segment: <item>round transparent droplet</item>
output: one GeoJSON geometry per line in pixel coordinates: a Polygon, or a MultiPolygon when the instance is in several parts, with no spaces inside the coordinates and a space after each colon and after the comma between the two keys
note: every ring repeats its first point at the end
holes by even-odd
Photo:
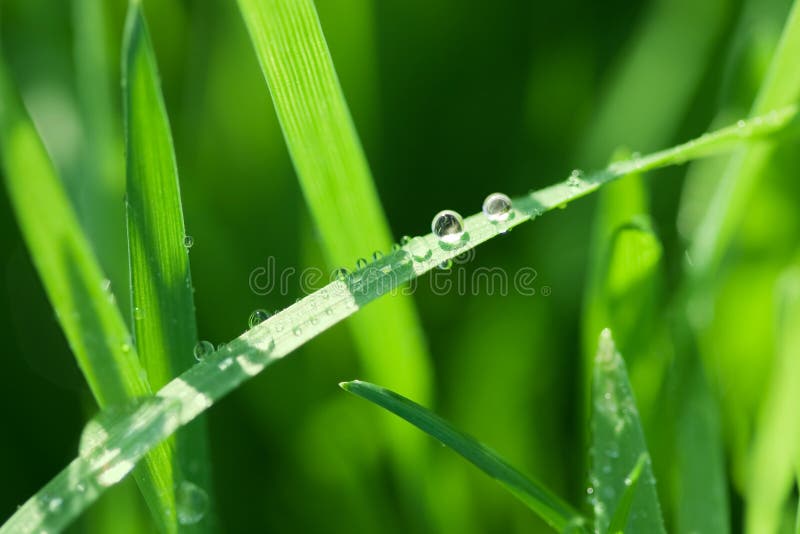
{"type": "Polygon", "coordinates": [[[364,258],[359,258],[356,262],[356,266],[357,270],[360,270],[366,268],[368,264],[367,260],[364,258]]]}
{"type": "Polygon", "coordinates": [[[571,173],[567,181],[568,186],[572,188],[580,188],[583,184],[583,171],[579,169],[574,169],[571,173]]]}
{"type": "Polygon", "coordinates": [[[493,193],[486,197],[483,203],[482,210],[485,216],[492,222],[501,222],[507,220],[511,213],[511,209],[512,205],[511,200],[508,196],[502,193],[493,193]]]}
{"type": "Polygon", "coordinates": [[[437,265],[438,269],[443,270],[449,270],[453,267],[453,263],[452,259],[448,259],[437,265]]]}
{"type": "Polygon", "coordinates": [[[401,246],[399,243],[394,243],[391,248],[392,252],[396,252],[400,251],[402,247],[401,246]]]}
{"type": "Polygon", "coordinates": [[[134,319],[138,321],[138,320],[142,320],[144,317],[144,310],[138,306],[136,306],[133,311],[134,319]]]}
{"type": "Polygon", "coordinates": [[[403,246],[407,245],[411,240],[411,237],[407,235],[405,235],[401,237],[400,241],[400,245],[403,246]]]}
{"type": "Polygon", "coordinates": [[[335,269],[333,276],[335,280],[343,281],[348,277],[350,273],[349,272],[346,268],[340,268],[336,270],[335,269]]]}
{"type": "Polygon", "coordinates": [[[179,523],[183,525],[190,525],[195,524],[202,520],[205,515],[208,508],[209,499],[207,493],[201,488],[192,482],[186,481],[182,481],[179,485],[176,494],[176,508],[179,523]]]}
{"type": "Polygon", "coordinates": [[[461,240],[464,233],[464,224],[463,219],[460,214],[452,210],[443,210],[435,215],[432,221],[431,227],[434,235],[443,242],[449,244],[454,244],[461,240]]]}
{"type": "Polygon", "coordinates": [[[380,251],[374,251],[372,255],[372,259],[373,261],[377,261],[383,258],[383,253],[380,251]]]}
{"type": "Polygon", "coordinates": [[[187,249],[191,249],[194,244],[194,240],[192,236],[188,235],[185,235],[183,239],[183,246],[187,249]]]}
{"type": "Polygon", "coordinates": [[[293,328],[293,334],[296,336],[300,336],[302,333],[302,328],[299,326],[297,326],[293,328]]]}
{"type": "Polygon", "coordinates": [[[205,340],[201,340],[195,345],[194,350],[194,355],[197,361],[203,361],[208,355],[214,352],[214,347],[212,343],[205,340]]]}
{"type": "Polygon", "coordinates": [[[261,309],[257,309],[250,314],[248,322],[249,326],[251,329],[268,319],[270,315],[266,310],[261,309]]]}

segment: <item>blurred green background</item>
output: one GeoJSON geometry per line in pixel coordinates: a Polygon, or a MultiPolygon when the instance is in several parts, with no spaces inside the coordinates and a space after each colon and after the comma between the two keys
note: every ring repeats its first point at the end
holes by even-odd
{"type": "MultiPolygon", "coordinates": [[[[786,0],[529,1],[316,0],[322,25],[395,237],[427,233],[432,215],[444,207],[473,214],[489,192],[520,194],[566,177],[572,168],[601,168],[619,147],[645,152],[671,145],[747,115],[791,4],[786,0]]],[[[419,502],[405,500],[384,446],[370,436],[378,410],[341,392],[336,383],[361,376],[349,329],[340,324],[247,384],[209,411],[216,521],[225,532],[546,532],[544,524],[472,466],[438,446],[411,479],[418,479],[419,502]]],[[[242,333],[252,309],[281,309],[302,295],[296,276],[285,294],[256,295],[249,287],[250,273],[274,256],[278,269],[316,267],[329,271],[299,188],[256,57],[235,2],[228,0],[145,0],[176,145],[187,230],[195,239],[190,255],[201,338],[220,344],[242,333]]],[[[414,296],[434,364],[435,410],[574,503],[584,503],[586,483],[583,412],[581,319],[596,200],[589,197],[479,248],[466,273],[480,266],[536,269],[536,295],[434,295],[429,276],[420,279],[414,296]]],[[[92,240],[115,289],[126,287],[119,60],[126,3],[121,0],[3,0],[0,4],[2,49],[81,218],[108,221],[92,240]],[[87,197],[85,180],[106,181],[105,197],[87,197]]],[[[740,531],[747,454],[774,360],[776,279],[797,258],[799,193],[796,148],[778,151],[727,255],[714,292],[715,311],[698,334],[697,347],[723,414],[733,528],[740,531]]],[[[3,189],[0,195],[2,385],[0,391],[3,437],[0,443],[0,518],[5,518],[75,456],[82,425],[96,410],[31,264],[3,189]]],[[[668,310],[681,283],[686,242],[726,160],[721,158],[656,173],[646,181],[653,227],[663,246],[656,299],[658,310],[668,310]]],[[[131,480],[110,491],[71,529],[75,532],[148,532],[153,524],[131,480]]],[[[647,347],[663,363],[633,376],[639,399],[654,399],[668,379],[671,343],[654,341],[647,347]]],[[[667,522],[681,497],[670,486],[671,459],[663,435],[649,431],[667,522]]],[[[647,429],[659,428],[659,412],[642,407],[647,429]]]]}

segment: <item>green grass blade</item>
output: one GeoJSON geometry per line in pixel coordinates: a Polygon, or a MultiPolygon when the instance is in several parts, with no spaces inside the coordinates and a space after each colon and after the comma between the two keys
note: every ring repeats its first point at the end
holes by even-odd
{"type": "MultiPolygon", "coordinates": [[[[724,153],[746,139],[780,131],[797,116],[797,108],[789,108],[766,120],[747,122],[743,137],[739,127],[725,128],[682,145],[644,157],[616,163],[605,170],[590,174],[578,184],[568,180],[514,199],[513,216],[501,226],[487,220],[481,212],[465,218],[465,234],[460,246],[443,245],[431,234],[414,238],[404,247],[342,280],[333,282],[273,316],[198,363],[162,388],[157,395],[159,402],[147,404],[119,422],[114,433],[97,443],[97,447],[120,452],[99,465],[78,458],[21,507],[0,529],[1,534],[61,529],[99,497],[108,486],[95,483],[99,474],[131,465],[182,426],[191,421],[225,395],[276,361],[358,311],[368,303],[396,290],[400,285],[473,248],[504,233],[509,229],[584,196],[632,171],[644,171],[685,162],[695,157],[724,153]],[[47,505],[54,495],[65,504],[54,509],[47,505]]],[[[6,167],[7,113],[0,107],[0,142],[6,167]]],[[[4,78],[0,77],[0,91],[6,89],[4,78]]]]}
{"type": "Polygon", "coordinates": [[[797,417],[797,408],[800,404],[800,321],[800,268],[794,267],[784,274],[778,286],[778,317],[776,348],[778,352],[771,385],[766,389],[767,393],[756,425],[755,438],[751,457],[746,499],[747,504],[745,525],[747,533],[778,532],[783,517],[784,509],[795,479],[796,468],[800,465],[800,422],[797,417]]]}
{"type": "Polygon", "coordinates": [[[117,75],[108,51],[109,19],[108,8],[102,0],[72,0],[72,19],[74,27],[74,49],[76,73],[76,88],[85,141],[80,146],[80,193],[74,197],[75,210],[101,265],[124,304],[119,305],[126,321],[130,320],[126,289],[129,284],[125,243],[124,217],[118,202],[124,193],[124,174],[122,142],[115,106],[117,85],[117,75]]]}
{"type": "Polygon", "coordinates": [[[633,498],[636,493],[641,473],[648,460],[648,455],[642,454],[632,470],[625,480],[625,489],[618,503],[609,525],[608,532],[612,534],[623,533],[628,522],[633,502],[633,498]]]}
{"type": "Polygon", "coordinates": [[[457,430],[449,423],[425,408],[394,392],[373,384],[358,381],[340,383],[342,388],[382,407],[410,423],[452,449],[498,482],[557,530],[562,530],[569,526],[576,527],[588,523],[577,511],[538,482],[528,478],[512,467],[496,453],[473,438],[457,430]]]}
{"type": "MultiPolygon", "coordinates": [[[[698,285],[709,282],[735,234],[738,222],[747,212],[747,202],[757,185],[763,169],[773,154],[775,145],[770,143],[749,145],[732,159],[715,192],[692,240],[690,255],[692,261],[690,272],[698,285]]],[[[795,1],[784,27],[781,39],[751,112],[751,116],[762,115],[769,110],[796,104],[800,99],[800,71],[797,67],[797,59],[800,55],[800,1],[795,1]]]]}
{"type": "Polygon", "coordinates": [[[593,435],[591,476],[592,498],[595,514],[595,530],[606,533],[611,522],[611,513],[621,505],[626,486],[625,480],[643,456],[646,458],[642,471],[643,480],[637,487],[636,495],[633,499],[632,511],[623,531],[633,533],[646,533],[665,532],[650,459],[635,402],[623,360],[617,350],[609,330],[605,330],[601,335],[594,370],[594,398],[592,428],[593,435]]]}
{"type": "MultiPolygon", "coordinates": [[[[149,395],[151,390],[123,318],[115,302],[113,293],[79,224],[51,161],[10,79],[4,63],[0,63],[0,149],[6,185],[24,238],[68,342],[95,398],[101,407],[126,404],[130,399],[149,395]]],[[[159,447],[148,458],[145,466],[137,470],[137,479],[145,497],[154,509],[161,510],[156,515],[157,521],[171,509],[171,483],[160,476],[170,468],[166,448],[159,447]]]]}
{"type": "MultiPolygon", "coordinates": [[[[195,363],[193,352],[197,339],[195,311],[186,237],[173,141],[160,85],[156,61],[145,19],[139,2],[130,2],[123,49],[123,98],[124,102],[127,164],[127,221],[135,345],[153,388],[157,389],[195,363]]],[[[185,478],[207,492],[211,486],[205,424],[202,418],[178,434],[173,463],[180,471],[164,473],[165,478],[180,481],[185,478]]],[[[206,530],[210,523],[206,520],[191,526],[191,530],[206,530]]]]}
{"type": "MultiPolygon", "coordinates": [[[[352,266],[358,257],[368,257],[376,250],[388,251],[392,238],[369,169],[338,80],[312,0],[240,0],[239,5],[270,89],[280,123],[305,197],[321,237],[326,258],[331,267],[352,266]]],[[[424,401],[430,398],[431,372],[421,331],[410,299],[401,297],[388,300],[353,321],[353,330],[365,370],[370,378],[405,391],[424,401]]]]}
{"type": "Polygon", "coordinates": [[[725,469],[724,444],[717,401],[709,387],[702,363],[697,355],[689,352],[685,362],[681,361],[677,364],[685,375],[680,377],[676,400],[675,443],[675,485],[673,494],[677,504],[675,512],[675,532],[682,534],[701,532],[727,533],[731,531],[728,496],[728,481],[725,469]]]}

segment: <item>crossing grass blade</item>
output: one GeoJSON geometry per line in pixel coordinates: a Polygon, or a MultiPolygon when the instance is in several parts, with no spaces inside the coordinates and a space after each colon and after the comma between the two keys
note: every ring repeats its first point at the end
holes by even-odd
{"type": "Polygon", "coordinates": [[[632,471],[625,479],[625,489],[618,503],[611,520],[608,530],[609,534],[614,534],[623,533],[629,518],[633,502],[633,498],[636,493],[642,471],[647,462],[648,457],[643,454],[639,458],[632,471]]]}
{"type": "MultiPolygon", "coordinates": [[[[322,239],[322,245],[330,268],[351,267],[359,257],[369,257],[375,250],[387,252],[392,242],[390,230],[376,191],[368,165],[337,77],[315,8],[311,0],[240,0],[239,5],[268,85],[305,198],[322,239]]],[[[405,391],[424,402],[431,398],[431,370],[420,326],[410,299],[398,296],[384,301],[354,320],[351,325],[368,378],[405,391]]]]}
{"type": "MultiPolygon", "coordinates": [[[[197,342],[196,319],[188,250],[189,243],[184,224],[174,146],[167,114],[161,91],[156,60],[141,5],[134,0],[129,6],[122,60],[127,165],[126,208],[135,344],[153,389],[158,389],[195,363],[193,349],[197,342]]],[[[179,471],[163,474],[179,483],[184,477],[208,493],[210,486],[210,472],[204,419],[200,419],[178,434],[172,465],[179,471]]],[[[205,520],[191,526],[191,530],[204,531],[210,522],[205,520]]]]}
{"type": "MultiPolygon", "coordinates": [[[[695,290],[708,292],[713,285],[704,283],[710,282],[735,234],[738,222],[747,212],[746,205],[775,149],[775,143],[761,143],[746,147],[732,158],[726,171],[719,183],[692,239],[690,250],[692,263],[689,274],[693,277],[695,290]]],[[[800,55],[800,1],[795,1],[785,24],[780,42],[771,62],[769,70],[751,110],[751,117],[762,115],[769,110],[796,104],[800,99],[800,71],[797,67],[797,59],[800,55]]]]}
{"type": "MultiPolygon", "coordinates": [[[[66,338],[91,391],[101,408],[126,404],[132,399],[149,396],[151,389],[109,283],[104,275],[72,209],[57,173],[9,75],[4,62],[0,60],[0,150],[6,185],[22,234],[66,338]]],[[[164,447],[158,447],[148,456],[143,466],[136,470],[137,481],[159,524],[168,530],[162,522],[173,509],[171,482],[161,475],[169,470],[169,457],[164,447]]]]}
{"type": "Polygon", "coordinates": [[[527,477],[511,466],[496,453],[478,441],[454,428],[451,424],[418,404],[394,392],[373,384],[358,381],[340,383],[343,389],[378,405],[410,423],[452,449],[494,479],[554,528],[560,531],[569,527],[578,528],[588,523],[578,511],[555,495],[538,482],[527,477]]]}
{"type": "MultiPolygon", "coordinates": [[[[127,469],[179,428],[189,423],[229,392],[270,365],[375,300],[396,290],[398,286],[475,247],[506,232],[510,229],[589,194],[631,172],[644,171],[682,163],[695,158],[723,153],[745,141],[780,132],[792,124],[797,115],[797,107],[791,107],[779,111],[768,121],[761,117],[745,123],[744,127],[728,127],[681,145],[640,158],[616,162],[604,170],[587,175],[579,184],[567,180],[514,199],[512,212],[507,221],[501,224],[491,222],[480,212],[464,219],[465,231],[462,241],[454,245],[444,244],[431,234],[416,237],[403,247],[342,280],[335,281],[280,312],[213,353],[167,384],[149,401],[129,415],[118,418],[106,436],[95,443],[96,447],[116,452],[113,456],[96,463],[80,456],[26,502],[0,529],[0,534],[32,532],[63,529],[102,494],[111,484],[97,484],[104,472],[121,472],[120,481],[127,469]],[[55,508],[48,506],[54,496],[61,500],[62,506],[55,508]]],[[[36,144],[35,159],[25,158],[30,147],[18,154],[8,147],[17,149],[19,141],[9,142],[8,133],[16,131],[6,108],[0,108],[0,143],[7,177],[19,175],[20,164],[41,163],[41,143],[36,144]],[[15,155],[10,166],[6,160],[9,152],[15,155]]],[[[33,131],[29,125],[22,140],[30,144],[33,131]]],[[[0,75],[0,92],[7,93],[7,79],[0,75]]],[[[31,223],[20,214],[21,224],[31,223]]]]}
{"type": "Polygon", "coordinates": [[[777,291],[778,307],[775,347],[778,352],[771,383],[756,424],[755,438],[750,463],[746,500],[747,504],[745,532],[779,532],[784,513],[784,509],[795,479],[796,470],[800,465],[800,424],[796,416],[796,409],[800,404],[800,305],[800,267],[792,267],[781,278],[777,291]]]}
{"type": "Polygon", "coordinates": [[[665,532],[649,455],[635,402],[623,360],[617,350],[609,330],[604,330],[601,335],[594,368],[592,429],[593,441],[591,450],[592,462],[590,479],[592,491],[591,499],[595,514],[595,531],[607,532],[611,524],[613,511],[624,504],[627,477],[645,457],[644,465],[640,466],[642,479],[637,485],[632,505],[632,512],[625,524],[617,527],[628,533],[650,533],[665,532]]]}

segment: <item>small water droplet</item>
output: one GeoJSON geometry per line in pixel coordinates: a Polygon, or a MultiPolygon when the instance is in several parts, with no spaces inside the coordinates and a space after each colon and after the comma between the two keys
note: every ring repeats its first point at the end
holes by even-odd
{"type": "Polygon", "coordinates": [[[439,264],[437,267],[441,270],[449,270],[453,267],[453,263],[452,259],[447,259],[439,264]]]}
{"type": "Polygon", "coordinates": [[[590,486],[588,488],[587,486],[586,492],[588,495],[592,495],[594,492],[594,488],[590,486]]]}
{"type": "Polygon", "coordinates": [[[127,343],[123,343],[120,348],[123,353],[129,353],[131,350],[131,345],[127,343]]]}
{"type": "Polygon", "coordinates": [[[403,235],[400,240],[400,244],[401,246],[405,246],[411,241],[411,237],[407,235],[403,235]]]}
{"type": "Polygon", "coordinates": [[[508,196],[502,193],[496,192],[487,196],[482,205],[482,210],[487,219],[493,222],[501,222],[507,220],[511,213],[512,202],[508,196]]]}
{"type": "Polygon", "coordinates": [[[293,329],[293,334],[296,336],[300,336],[302,332],[302,328],[299,326],[295,326],[293,329]]]}
{"type": "Polygon", "coordinates": [[[361,270],[367,267],[368,263],[366,259],[364,258],[359,258],[356,262],[356,268],[357,270],[361,270]]]}
{"type": "Polygon", "coordinates": [[[744,120],[738,120],[736,124],[737,128],[742,129],[744,129],[746,126],[746,121],[744,120]]]}
{"type": "Polygon", "coordinates": [[[571,173],[567,180],[568,186],[574,189],[579,188],[584,184],[582,178],[584,172],[579,169],[574,169],[571,173]]]}
{"type": "Polygon", "coordinates": [[[336,280],[343,281],[348,277],[350,273],[349,272],[346,268],[340,268],[336,270],[335,269],[333,278],[336,280]]]}
{"type": "Polygon", "coordinates": [[[325,313],[330,316],[331,315],[333,315],[333,309],[330,307],[329,307],[325,309],[325,313]]]}
{"type": "Polygon", "coordinates": [[[136,306],[133,311],[134,319],[138,321],[138,320],[142,320],[144,317],[144,311],[141,307],[136,306]]]}
{"type": "Polygon", "coordinates": [[[212,343],[208,341],[204,340],[200,340],[194,347],[194,356],[197,361],[202,361],[210,354],[214,352],[214,347],[212,343]]]}
{"type": "Polygon", "coordinates": [[[60,498],[58,497],[54,497],[48,501],[48,510],[52,512],[54,512],[58,510],[63,502],[64,501],[60,498]]]}
{"type": "Polygon", "coordinates": [[[207,493],[201,488],[192,482],[186,481],[182,481],[179,485],[176,494],[176,508],[179,523],[183,525],[190,525],[195,524],[202,520],[206,513],[209,499],[207,493]]]}
{"type": "Polygon", "coordinates": [[[194,244],[194,240],[192,236],[190,235],[185,235],[183,239],[183,245],[187,250],[191,248],[194,244]]]}
{"type": "Polygon", "coordinates": [[[631,478],[630,477],[626,477],[624,480],[625,487],[626,486],[631,486],[632,484],[633,483],[631,478]]]}
{"type": "Polygon", "coordinates": [[[464,224],[463,219],[460,214],[452,210],[443,210],[436,214],[433,219],[431,225],[432,231],[437,238],[448,244],[454,244],[461,240],[464,233],[464,224]]]}
{"type": "Polygon", "coordinates": [[[313,326],[314,325],[318,324],[319,319],[315,316],[313,316],[310,318],[310,322],[313,326]]]}
{"type": "Polygon", "coordinates": [[[256,309],[250,314],[248,322],[250,330],[251,329],[268,319],[270,315],[266,310],[260,309],[256,309]]]}
{"type": "Polygon", "coordinates": [[[401,247],[399,243],[394,243],[391,248],[392,252],[397,252],[401,250],[401,247]]]}
{"type": "Polygon", "coordinates": [[[111,283],[110,279],[104,279],[101,283],[101,287],[103,291],[108,292],[112,291],[111,290],[111,283]]]}
{"type": "Polygon", "coordinates": [[[383,253],[380,251],[374,251],[372,255],[372,257],[373,261],[377,261],[383,258],[383,253]]]}

